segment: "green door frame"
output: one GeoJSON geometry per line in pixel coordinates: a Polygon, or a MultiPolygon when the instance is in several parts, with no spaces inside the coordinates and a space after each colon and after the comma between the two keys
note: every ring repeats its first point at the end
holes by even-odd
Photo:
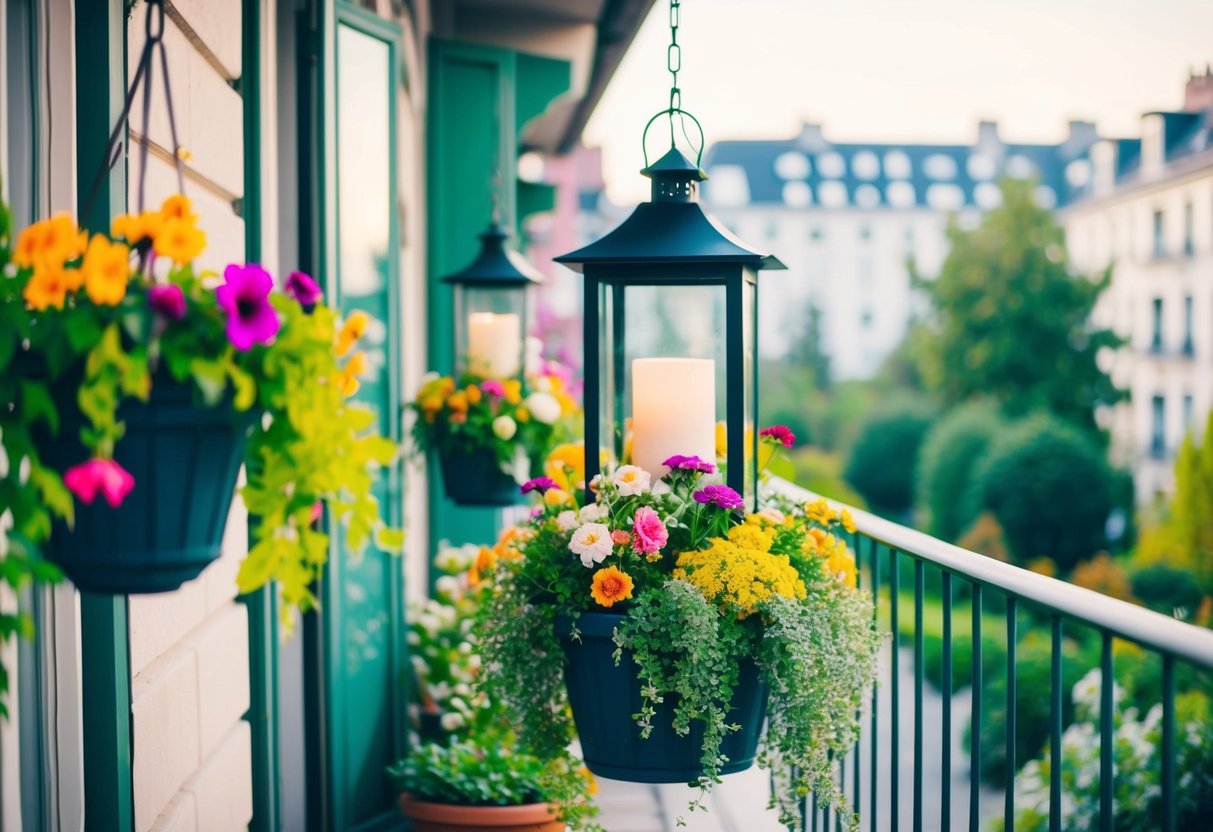
{"type": "MultiPolygon", "coordinates": [[[[322,284],[329,302],[345,306],[340,281],[338,179],[337,39],[342,25],[384,43],[389,53],[389,165],[390,207],[387,276],[387,433],[400,440],[399,246],[398,195],[397,99],[403,82],[400,58],[401,27],[342,0],[313,0],[302,19],[301,47],[312,60],[301,62],[301,249],[322,284]]],[[[369,761],[349,759],[358,721],[368,716],[347,686],[346,650],[350,623],[357,623],[346,596],[350,572],[358,568],[333,540],[319,594],[322,609],[304,619],[305,657],[305,716],[309,731],[306,741],[309,830],[371,830],[399,828],[403,822],[395,806],[383,772],[384,791],[371,807],[354,798],[354,774],[369,761]]],[[[402,756],[407,738],[406,720],[403,568],[390,560],[383,610],[387,623],[388,721],[380,730],[389,732],[390,757],[402,756]]],[[[394,524],[401,522],[402,471],[398,465],[389,471],[386,482],[385,519],[394,524]]],[[[368,550],[364,558],[392,557],[368,550]]]]}
{"type": "MultiPolygon", "coordinates": [[[[81,661],[82,702],[85,823],[86,832],[126,832],[133,829],[134,813],[132,778],[131,703],[127,597],[80,593],[81,661]]],[[[126,16],[123,0],[75,3],[75,32],[90,34],[75,39],[76,67],[77,202],[82,212],[92,185],[93,174],[101,164],[110,130],[121,112],[126,86],[126,16]]],[[[109,229],[111,217],[125,210],[127,189],[125,156],[105,176],[91,214],[79,217],[82,227],[109,229]]]]}

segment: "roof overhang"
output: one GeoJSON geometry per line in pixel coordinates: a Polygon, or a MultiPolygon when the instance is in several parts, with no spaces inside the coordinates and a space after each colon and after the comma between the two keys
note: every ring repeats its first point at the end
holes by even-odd
{"type": "Polygon", "coordinates": [[[565,153],[577,143],[593,111],[655,0],[448,0],[434,5],[434,33],[440,37],[507,48],[570,61],[572,90],[552,103],[548,110],[528,124],[521,139],[525,147],[549,153],[565,153]]]}

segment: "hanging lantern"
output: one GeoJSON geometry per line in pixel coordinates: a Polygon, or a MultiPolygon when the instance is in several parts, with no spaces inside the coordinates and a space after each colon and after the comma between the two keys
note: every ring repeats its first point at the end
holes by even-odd
{"type": "Polygon", "coordinates": [[[677,39],[677,2],[670,8],[674,37],[668,65],[674,79],[669,106],[646,124],[642,144],[655,120],[667,115],[670,122],[670,150],[655,162],[640,172],[652,180],[651,201],[639,205],[621,225],[601,239],[555,260],[585,275],[583,317],[585,390],[586,476],[589,483],[605,462],[609,466],[630,462],[658,477],[669,472],[663,461],[677,454],[715,461],[720,443],[727,484],[745,497],[751,510],[755,508],[757,473],[758,350],[757,345],[757,271],[786,268],[779,260],[741,243],[704,211],[698,200],[698,184],[707,178],[700,166],[704,137],[697,120],[679,107],[677,39]],[[699,152],[694,164],[675,145],[675,120],[685,128],[688,121],[699,130],[699,152]],[[718,441],[718,423],[723,423],[723,443],[718,441]]]}
{"type": "Polygon", "coordinates": [[[517,252],[506,246],[507,232],[494,220],[480,236],[481,249],[475,260],[465,268],[441,279],[453,287],[455,367],[456,375],[467,374],[483,378],[505,379],[524,374],[531,287],[543,281],[542,275],[517,252]]]}

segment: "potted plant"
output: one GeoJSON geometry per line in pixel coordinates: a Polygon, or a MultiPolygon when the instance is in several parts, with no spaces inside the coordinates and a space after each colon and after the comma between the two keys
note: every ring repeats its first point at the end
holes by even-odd
{"type": "Polygon", "coordinates": [[[457,377],[428,375],[410,406],[416,415],[412,430],[415,447],[422,453],[432,452],[440,462],[446,494],[457,504],[472,506],[507,506],[519,502],[518,486],[529,478],[532,466],[543,459],[553,445],[572,434],[572,424],[579,410],[569,390],[569,372],[553,362],[532,362],[533,371],[520,378],[494,379],[467,372],[457,377]]]}
{"type": "Polygon", "coordinates": [[[9,557],[35,558],[39,551],[58,564],[81,589],[118,593],[171,591],[215,559],[241,464],[248,482],[240,491],[253,521],[253,544],[237,578],[243,592],[277,580],[286,621],[315,603],[311,588],[328,558],[329,535],[319,522],[325,512],[351,552],[361,552],[370,542],[385,550],[399,550],[404,535],[385,526],[371,488],[377,470],[396,459],[396,444],[378,433],[375,413],[351,399],[369,362],[354,346],[370,320],[362,312],[343,315],[322,303],[319,286],[308,275],[293,272],[279,288],[258,264],[230,264],[221,275],[193,268],[207,241],[188,198],[175,194],[157,210],[116,217],[108,235],[83,231],[64,213],[31,225],[12,240],[7,211],[0,218],[0,347],[0,445],[3,457],[19,465],[18,475],[0,479],[0,504],[7,506],[3,548],[9,557]]]}
{"type": "Polygon", "coordinates": [[[564,830],[567,824],[577,829],[594,828],[590,821],[596,810],[589,798],[594,786],[592,777],[564,747],[545,759],[519,750],[505,710],[473,687],[482,666],[473,624],[477,610],[492,586],[487,579],[498,559],[516,558],[512,534],[508,533],[493,546],[441,547],[434,564],[442,574],[436,581],[434,597],[413,604],[409,611],[409,640],[414,680],[410,714],[414,731],[412,752],[387,771],[401,793],[399,806],[418,832],[468,830],[564,830]]]}
{"type": "MultiPolygon", "coordinates": [[[[551,479],[529,485],[544,498],[520,533],[519,559],[498,562],[494,589],[481,611],[476,629],[485,666],[481,687],[509,710],[523,749],[541,756],[577,735],[589,770],[605,776],[642,782],[690,782],[700,787],[693,809],[722,774],[745,769],[755,760],[771,771],[781,822],[791,823],[799,814],[799,799],[810,790],[848,813],[832,776],[831,752],[844,752],[858,737],[858,712],[875,676],[878,637],[873,627],[872,597],[856,588],[856,564],[840,535],[851,521],[822,502],[804,506],[771,497],[758,512],[746,515],[742,497],[720,482],[714,462],[678,455],[665,461],[671,472],[659,481],[636,466],[624,465],[590,483],[589,490],[567,492],[551,479]]],[[[791,432],[779,427],[763,431],[763,441],[773,447],[791,444],[791,432]]]]}

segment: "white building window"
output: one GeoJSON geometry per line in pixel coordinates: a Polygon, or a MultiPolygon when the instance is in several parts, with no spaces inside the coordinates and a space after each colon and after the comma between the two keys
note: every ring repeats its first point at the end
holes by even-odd
{"type": "Polygon", "coordinates": [[[1154,210],[1152,217],[1152,256],[1155,258],[1164,258],[1166,254],[1165,225],[1165,218],[1163,210],[1154,210]]]}
{"type": "Polygon", "coordinates": [[[1184,355],[1190,357],[1194,355],[1194,344],[1193,321],[1194,303],[1192,295],[1184,296],[1183,317],[1183,327],[1184,337],[1181,349],[1184,355]]]}
{"type": "Polygon", "coordinates": [[[1192,202],[1187,202],[1184,207],[1183,246],[1183,252],[1185,256],[1192,256],[1195,250],[1194,239],[1194,214],[1192,202]]]}
{"type": "Polygon", "coordinates": [[[1153,299],[1152,308],[1152,314],[1151,337],[1149,348],[1151,352],[1158,353],[1162,353],[1163,343],[1163,299],[1160,297],[1153,299]]]}
{"type": "Polygon", "coordinates": [[[1151,417],[1151,439],[1149,451],[1154,458],[1162,458],[1166,455],[1165,397],[1161,395],[1155,395],[1152,400],[1151,417]]]}

